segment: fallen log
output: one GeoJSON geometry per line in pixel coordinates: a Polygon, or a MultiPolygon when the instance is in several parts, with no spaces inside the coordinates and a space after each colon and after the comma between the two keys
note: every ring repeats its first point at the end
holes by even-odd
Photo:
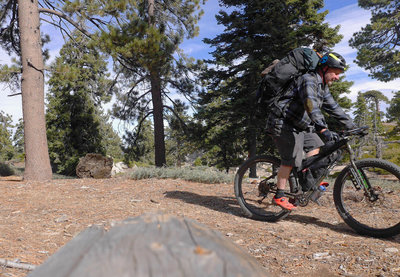
{"type": "Polygon", "coordinates": [[[139,217],[129,219],[117,224],[107,231],[102,226],[91,226],[82,232],[53,255],[42,265],[28,275],[30,277],[51,277],[55,276],[62,277],[66,276],[75,277],[94,276],[98,277],[119,276],[216,276],[268,276],[266,270],[251,256],[245,252],[241,248],[219,233],[193,220],[169,215],[153,214],[146,214],[139,217]]]}

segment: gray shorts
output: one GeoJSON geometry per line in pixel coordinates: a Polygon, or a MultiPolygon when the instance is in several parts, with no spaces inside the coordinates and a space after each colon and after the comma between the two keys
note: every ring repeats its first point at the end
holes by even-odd
{"type": "Polygon", "coordinates": [[[274,137],[275,146],[276,145],[280,155],[281,159],[281,164],[287,166],[300,167],[303,159],[304,152],[306,153],[312,150],[320,147],[324,144],[320,137],[316,133],[312,132],[300,132],[284,128],[282,128],[280,135],[274,137]]]}

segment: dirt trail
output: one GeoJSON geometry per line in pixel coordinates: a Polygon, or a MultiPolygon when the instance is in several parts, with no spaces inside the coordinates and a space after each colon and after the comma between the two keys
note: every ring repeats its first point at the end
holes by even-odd
{"type": "MultiPolygon", "coordinates": [[[[284,220],[277,223],[258,222],[244,217],[235,199],[232,184],[201,184],[178,180],[159,180],[153,179],[137,181],[119,178],[101,180],[85,179],[56,180],[45,183],[27,183],[14,178],[2,178],[0,182],[0,258],[32,264],[40,264],[82,230],[92,224],[101,224],[108,227],[114,222],[149,212],[163,212],[191,218],[220,232],[253,256],[275,276],[365,276],[400,276],[400,235],[390,239],[378,239],[359,236],[343,223],[335,209],[330,190],[321,199],[321,207],[313,203],[294,212],[284,220]]],[[[9,268],[0,267],[0,276],[25,276],[27,271],[9,268]]]]}

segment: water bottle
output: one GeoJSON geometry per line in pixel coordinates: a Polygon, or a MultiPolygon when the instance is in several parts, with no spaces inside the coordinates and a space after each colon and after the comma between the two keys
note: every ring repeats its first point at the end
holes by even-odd
{"type": "Polygon", "coordinates": [[[310,199],[315,202],[319,204],[318,199],[323,195],[326,190],[326,186],[325,183],[321,183],[318,188],[318,189],[314,191],[311,195],[310,199]]]}

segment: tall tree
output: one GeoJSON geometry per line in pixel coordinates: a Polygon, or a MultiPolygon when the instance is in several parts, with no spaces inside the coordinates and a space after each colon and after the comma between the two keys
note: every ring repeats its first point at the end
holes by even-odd
{"type": "Polygon", "coordinates": [[[102,125],[106,124],[102,115],[101,105],[109,101],[111,92],[112,82],[108,77],[106,59],[88,43],[86,38],[76,32],[71,39],[60,49],[60,56],[56,60],[52,68],[49,81],[49,87],[48,104],[46,116],[50,156],[53,167],[57,172],[69,175],[74,175],[79,158],[88,153],[97,153],[106,154],[105,139],[107,134],[102,133],[102,125]]]}
{"type": "Polygon", "coordinates": [[[191,101],[195,87],[191,73],[192,61],[183,55],[179,47],[184,38],[194,37],[198,33],[197,22],[201,14],[198,0],[188,0],[158,1],[150,0],[138,3],[129,1],[116,8],[122,19],[108,26],[108,31],[102,34],[102,40],[105,50],[111,54],[118,62],[116,69],[120,78],[118,83],[122,83],[129,88],[127,92],[123,90],[117,95],[117,105],[115,109],[115,115],[121,119],[134,124],[152,116],[154,127],[155,161],[156,166],[166,165],[164,123],[164,115],[166,110],[173,110],[176,104],[170,95],[174,93],[181,94],[191,101]]]}
{"type": "Polygon", "coordinates": [[[44,65],[43,58],[42,41],[40,29],[39,12],[54,15],[58,17],[58,21],[51,21],[65,31],[60,24],[66,21],[78,28],[78,24],[61,12],[60,6],[66,3],[63,1],[55,2],[44,0],[33,0],[29,1],[25,0],[0,0],[0,45],[10,53],[14,53],[20,58],[21,70],[21,82],[22,104],[24,125],[25,159],[25,165],[24,178],[27,180],[48,180],[52,178],[52,172],[50,164],[46,134],[44,108],[44,65]]]}
{"type": "Polygon", "coordinates": [[[372,77],[382,81],[389,81],[400,77],[400,1],[396,0],[358,0],[359,6],[365,9],[371,10],[372,15],[371,19],[371,23],[362,28],[361,31],[355,33],[353,37],[350,41],[350,45],[358,50],[356,62],[358,65],[370,71],[372,77]]]}
{"type": "MultiPolygon", "coordinates": [[[[271,149],[271,142],[256,145],[256,138],[265,137],[262,129],[265,125],[265,109],[259,121],[254,117],[255,101],[252,94],[256,89],[261,78],[260,73],[276,58],[280,59],[288,52],[297,47],[315,44],[328,46],[332,46],[340,40],[341,36],[337,34],[339,26],[332,28],[327,24],[323,22],[328,11],[318,12],[323,6],[323,0],[306,1],[302,0],[288,1],[261,0],[251,1],[221,0],[221,5],[225,6],[231,12],[222,11],[216,16],[218,23],[225,26],[224,32],[211,39],[204,40],[215,49],[212,60],[206,61],[211,65],[203,77],[207,80],[207,91],[201,94],[200,109],[198,115],[206,121],[208,126],[207,135],[211,137],[215,136],[213,130],[224,128],[225,123],[229,122],[231,136],[221,133],[221,137],[218,141],[221,149],[224,143],[234,145],[233,137],[241,137],[241,148],[246,149],[250,156],[255,155],[256,151],[264,152],[271,149]]],[[[241,157],[248,156],[241,153],[241,157]]]]}
{"type": "Polygon", "coordinates": [[[24,0],[18,0],[18,20],[22,69],[21,85],[24,125],[25,147],[25,165],[24,178],[28,180],[48,180],[52,178],[52,173],[50,165],[45,125],[44,104],[44,64],[42,54],[42,46],[40,34],[40,28],[38,4],[37,0],[28,1],[24,0]]]}
{"type": "MultiPolygon", "coordinates": [[[[355,108],[354,113],[354,123],[358,125],[359,127],[363,126],[367,126],[372,127],[371,122],[371,114],[367,105],[366,99],[365,98],[362,92],[358,92],[357,99],[354,105],[355,108]]],[[[363,146],[367,143],[367,137],[363,137],[358,140],[358,141],[355,146],[355,152],[356,158],[361,158],[363,146]]]]}
{"type": "Polygon", "coordinates": [[[388,103],[388,98],[385,96],[379,91],[374,90],[370,90],[370,91],[365,92],[363,96],[367,100],[367,104],[369,102],[372,112],[373,116],[373,141],[375,142],[376,150],[376,158],[382,158],[382,133],[383,129],[382,122],[382,115],[380,107],[380,102],[384,101],[382,102],[388,103]]]}

